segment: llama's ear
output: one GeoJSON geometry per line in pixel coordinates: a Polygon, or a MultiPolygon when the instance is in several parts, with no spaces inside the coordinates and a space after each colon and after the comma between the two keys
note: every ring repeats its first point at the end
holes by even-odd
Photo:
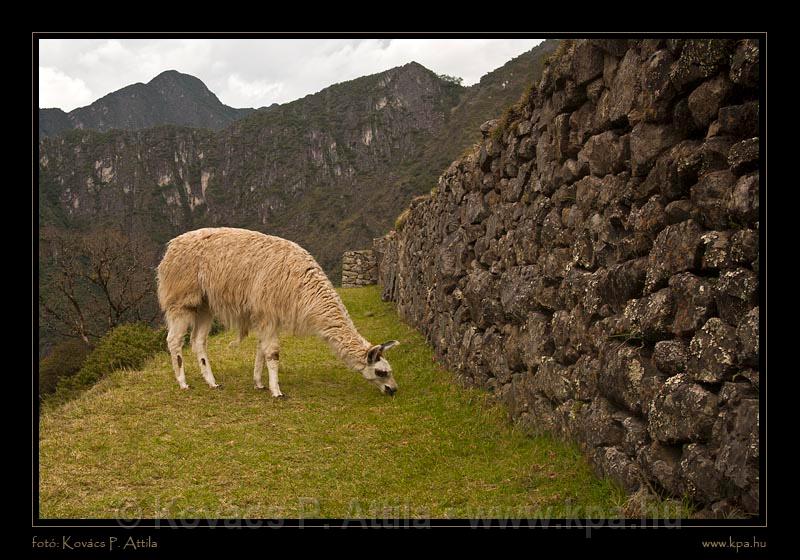
{"type": "Polygon", "coordinates": [[[375,345],[370,348],[367,355],[367,361],[368,365],[372,365],[376,363],[380,359],[383,349],[382,345],[375,345]]]}
{"type": "Polygon", "coordinates": [[[378,345],[372,346],[369,350],[367,356],[367,362],[369,366],[377,362],[381,357],[383,352],[399,344],[399,341],[395,340],[391,340],[378,345]]]}

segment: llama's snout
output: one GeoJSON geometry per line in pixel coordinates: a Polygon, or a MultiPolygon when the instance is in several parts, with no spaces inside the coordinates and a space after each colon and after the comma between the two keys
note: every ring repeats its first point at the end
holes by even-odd
{"type": "Polygon", "coordinates": [[[392,396],[396,393],[397,389],[396,387],[391,387],[387,385],[385,386],[384,387],[384,394],[389,395],[387,396],[392,396]]]}

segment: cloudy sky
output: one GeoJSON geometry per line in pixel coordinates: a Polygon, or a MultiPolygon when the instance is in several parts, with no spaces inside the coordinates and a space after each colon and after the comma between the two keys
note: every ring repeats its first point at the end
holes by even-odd
{"type": "Polygon", "coordinates": [[[106,94],[136,82],[147,82],[164,70],[172,69],[199,77],[225,104],[235,107],[258,107],[287,102],[321,90],[329,85],[415,61],[438,73],[462,77],[466,86],[476,83],[481,76],[540,43],[540,39],[180,39],[46,39],[39,42],[39,108],[58,107],[66,111],[87,105],[106,94]]]}

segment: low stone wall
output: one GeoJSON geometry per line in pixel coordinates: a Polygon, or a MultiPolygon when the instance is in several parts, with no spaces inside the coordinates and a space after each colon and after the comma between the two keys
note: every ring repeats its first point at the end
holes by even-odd
{"type": "Polygon", "coordinates": [[[600,474],[612,477],[632,492],[644,485],[677,497],[688,497],[712,515],[756,514],[759,509],[759,163],[759,44],[752,40],[596,40],[570,42],[550,63],[530,98],[496,121],[483,125],[484,141],[447,169],[432,196],[414,202],[403,228],[375,242],[384,297],[396,302],[400,315],[426,335],[440,360],[458,373],[462,382],[487,387],[506,403],[515,419],[533,432],[546,431],[578,441],[600,474]]]}
{"type": "Polygon", "coordinates": [[[382,299],[385,301],[396,301],[397,276],[396,267],[398,261],[397,252],[398,247],[397,238],[397,233],[394,230],[385,236],[373,240],[373,248],[376,260],[377,274],[377,283],[382,287],[382,299]]]}
{"type": "Polygon", "coordinates": [[[375,254],[372,250],[359,250],[357,251],[348,251],[343,254],[342,261],[342,287],[346,288],[373,285],[377,283],[377,265],[375,254]]]}

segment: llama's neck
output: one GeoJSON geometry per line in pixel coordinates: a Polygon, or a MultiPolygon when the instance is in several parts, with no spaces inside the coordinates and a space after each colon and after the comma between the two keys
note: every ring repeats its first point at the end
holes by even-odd
{"type": "Polygon", "coordinates": [[[337,356],[349,367],[356,370],[362,370],[367,364],[367,353],[371,345],[356,329],[343,304],[331,286],[329,298],[318,306],[314,321],[316,333],[326,341],[337,356]]]}
{"type": "Polygon", "coordinates": [[[370,345],[357,331],[347,316],[347,323],[340,325],[332,325],[327,328],[323,328],[320,333],[323,339],[327,341],[329,345],[336,355],[351,369],[360,370],[364,368],[367,364],[366,358],[370,345]]]}

